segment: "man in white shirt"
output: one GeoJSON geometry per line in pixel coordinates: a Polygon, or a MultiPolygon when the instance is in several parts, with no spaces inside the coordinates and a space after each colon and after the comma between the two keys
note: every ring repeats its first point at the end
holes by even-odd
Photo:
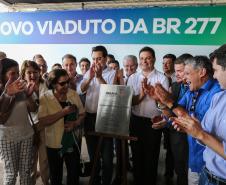
{"type": "MultiPolygon", "coordinates": [[[[103,46],[97,46],[92,49],[92,57],[93,63],[89,71],[84,75],[84,79],[81,86],[81,90],[83,93],[86,92],[86,100],[85,105],[86,111],[85,126],[84,124],[85,133],[92,131],[95,131],[95,126],[98,103],[100,88],[100,84],[113,84],[114,79],[115,75],[115,70],[108,69],[106,64],[107,60],[107,49],[103,46]]],[[[94,185],[110,185],[112,179],[113,165],[113,138],[104,138],[102,143],[101,154],[102,164],[101,166],[99,161],[94,179],[94,185]],[[100,169],[100,165],[102,168],[102,172],[101,177],[99,173],[100,169]]],[[[88,150],[92,163],[94,159],[95,152],[98,142],[98,137],[89,135],[86,135],[86,138],[88,150]]]]}
{"type": "Polygon", "coordinates": [[[170,84],[177,81],[176,80],[176,79],[174,67],[174,63],[176,59],[176,56],[173,54],[167,54],[163,56],[163,68],[164,74],[167,78],[168,77],[170,84]]]}
{"type": "Polygon", "coordinates": [[[157,108],[156,101],[146,95],[143,86],[144,83],[149,83],[154,86],[157,83],[161,83],[167,90],[169,87],[168,78],[164,76],[164,74],[158,71],[154,68],[155,60],[155,53],[153,49],[149,47],[145,47],[140,50],[139,55],[139,65],[142,71],[131,75],[128,81],[128,85],[132,87],[134,91],[133,103],[130,130],[130,135],[138,138],[138,140],[134,142],[131,142],[131,145],[133,157],[133,169],[135,185],[143,185],[147,184],[156,185],[157,171],[159,154],[160,150],[160,145],[162,130],[160,129],[155,130],[152,121],[152,119],[159,117],[161,113],[157,108]]]}
{"type": "Polygon", "coordinates": [[[69,76],[70,80],[69,87],[74,90],[77,91],[78,94],[81,94],[80,89],[81,82],[83,78],[83,76],[77,73],[76,69],[77,67],[77,61],[76,57],[71,54],[67,54],[62,57],[62,64],[63,70],[64,68],[67,72],[69,76]]]}
{"type": "Polygon", "coordinates": [[[124,57],[123,60],[123,65],[125,73],[124,79],[125,83],[126,85],[127,83],[129,78],[132,74],[136,73],[136,71],[138,67],[137,57],[133,55],[128,55],[124,57]]]}

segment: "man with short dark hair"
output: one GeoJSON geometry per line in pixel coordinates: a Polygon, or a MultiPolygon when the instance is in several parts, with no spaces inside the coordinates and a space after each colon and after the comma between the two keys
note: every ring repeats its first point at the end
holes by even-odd
{"type": "Polygon", "coordinates": [[[175,73],[174,68],[174,63],[176,59],[176,56],[173,54],[166,54],[165,56],[164,54],[163,61],[163,67],[164,75],[168,77],[169,79],[170,84],[176,81],[175,73]]]}
{"type": "Polygon", "coordinates": [[[161,112],[157,108],[156,101],[152,98],[147,95],[143,88],[144,84],[153,84],[160,83],[167,89],[169,88],[168,79],[164,75],[164,74],[158,71],[154,68],[155,60],[155,51],[149,47],[145,47],[140,50],[139,55],[139,65],[141,69],[141,72],[133,73],[130,77],[127,85],[132,87],[134,92],[132,103],[132,113],[130,127],[130,135],[138,138],[138,141],[131,141],[131,145],[133,162],[134,185],[144,185],[148,184],[152,185],[156,185],[158,164],[159,155],[160,149],[160,145],[162,130],[160,129],[157,130],[153,128],[153,119],[160,116],[161,112]]]}
{"type": "MultiPolygon", "coordinates": [[[[187,135],[184,133],[178,132],[171,126],[170,125],[169,130],[170,148],[171,148],[173,160],[172,162],[174,167],[175,172],[177,175],[177,185],[188,185],[188,150],[187,135]]],[[[179,102],[187,91],[188,89],[184,75],[185,61],[190,58],[192,58],[192,55],[188,54],[183,54],[177,58],[174,63],[175,74],[176,78],[176,82],[172,83],[171,88],[172,97],[174,101],[179,102]]]]}
{"type": "Polygon", "coordinates": [[[79,66],[83,76],[84,74],[85,76],[85,74],[90,68],[91,63],[89,59],[87,58],[81,58],[79,62],[79,66]]]}
{"type": "Polygon", "coordinates": [[[108,67],[114,70],[119,70],[120,69],[120,65],[118,61],[117,60],[113,60],[115,61],[112,61],[108,63],[108,67]]]}
{"type": "MultiPolygon", "coordinates": [[[[92,57],[93,63],[91,67],[84,76],[84,79],[81,86],[81,90],[83,93],[86,92],[86,103],[85,101],[86,114],[84,127],[85,133],[91,132],[95,131],[95,125],[97,113],[98,104],[100,89],[100,84],[113,84],[115,76],[115,71],[108,68],[106,64],[107,60],[107,49],[103,46],[97,46],[92,49],[92,57]]],[[[101,153],[100,158],[101,156],[101,162],[99,159],[96,169],[96,173],[94,179],[94,185],[110,185],[112,179],[113,167],[113,138],[104,138],[102,144],[101,153]],[[102,173],[100,175],[100,168],[102,169],[102,173]]],[[[91,161],[92,164],[94,160],[94,156],[98,142],[99,137],[88,135],[87,133],[86,138],[88,150],[91,161]]]]}
{"type": "Polygon", "coordinates": [[[108,65],[108,64],[114,61],[115,61],[115,59],[114,55],[110,54],[107,54],[107,67],[108,65]]]}
{"type": "MultiPolygon", "coordinates": [[[[172,153],[170,145],[169,129],[168,127],[164,127],[163,130],[164,141],[163,143],[165,151],[166,149],[165,164],[165,171],[164,176],[166,177],[166,181],[170,182],[174,174],[174,166],[172,153]]],[[[174,81],[175,83],[176,81],[174,66],[174,63],[176,59],[176,56],[173,54],[167,54],[163,56],[163,67],[164,75],[168,78],[169,82],[170,87],[174,81]]]]}
{"type": "Polygon", "coordinates": [[[70,85],[69,83],[70,88],[74,89],[79,94],[81,94],[80,88],[81,82],[83,78],[83,76],[77,73],[76,69],[77,65],[77,60],[75,56],[71,54],[67,54],[62,57],[62,64],[63,70],[64,68],[67,72],[69,76],[70,80],[70,85]]]}
{"type": "Polygon", "coordinates": [[[42,56],[38,54],[39,55],[35,55],[34,58],[34,60],[38,65],[40,69],[40,73],[41,77],[45,80],[48,76],[47,70],[48,70],[47,62],[46,61],[42,56]]]}

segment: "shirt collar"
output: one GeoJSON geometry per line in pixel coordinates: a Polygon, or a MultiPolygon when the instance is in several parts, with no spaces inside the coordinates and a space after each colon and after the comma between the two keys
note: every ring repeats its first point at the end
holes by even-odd
{"type": "Polygon", "coordinates": [[[203,84],[199,90],[204,90],[209,91],[212,87],[217,81],[214,79],[210,79],[208,80],[203,84]]]}
{"type": "Polygon", "coordinates": [[[102,73],[106,73],[112,70],[114,70],[108,67],[106,67],[103,71],[102,73]]]}
{"type": "MultiPolygon", "coordinates": [[[[148,75],[147,77],[148,79],[153,75],[156,73],[156,69],[154,68],[148,75]]],[[[142,76],[145,78],[145,77],[141,71],[142,76]]]]}

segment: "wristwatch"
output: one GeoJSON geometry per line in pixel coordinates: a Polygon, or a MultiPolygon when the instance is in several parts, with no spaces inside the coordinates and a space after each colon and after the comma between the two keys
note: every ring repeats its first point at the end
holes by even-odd
{"type": "Polygon", "coordinates": [[[162,104],[159,102],[157,102],[157,109],[161,110],[160,111],[166,108],[167,108],[167,106],[163,104],[162,104]]]}

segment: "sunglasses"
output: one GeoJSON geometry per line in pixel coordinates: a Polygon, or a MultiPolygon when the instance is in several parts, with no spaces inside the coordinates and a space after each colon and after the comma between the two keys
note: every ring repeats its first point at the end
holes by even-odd
{"type": "Polygon", "coordinates": [[[70,81],[68,80],[63,82],[59,82],[56,84],[60,84],[58,85],[63,86],[67,84],[68,85],[70,81]]]}

